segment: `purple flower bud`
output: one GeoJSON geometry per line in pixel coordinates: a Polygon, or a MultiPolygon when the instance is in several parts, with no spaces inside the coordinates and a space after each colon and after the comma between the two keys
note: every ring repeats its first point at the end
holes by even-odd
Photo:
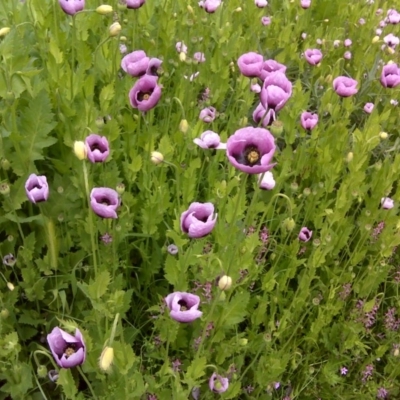
{"type": "Polygon", "coordinates": [[[200,63],[202,63],[206,61],[204,53],[200,52],[196,52],[195,54],[194,52],[193,59],[196,61],[200,63]]]}
{"type": "Polygon", "coordinates": [[[303,112],[301,115],[301,124],[304,129],[308,130],[312,130],[317,124],[319,119],[317,114],[315,112],[315,114],[308,112],[303,112]]]}
{"type": "Polygon", "coordinates": [[[59,0],[59,3],[62,9],[65,13],[70,15],[74,15],[78,12],[83,10],[85,6],[85,0],[59,0]]]}
{"type": "Polygon", "coordinates": [[[260,124],[262,120],[262,124],[265,128],[271,125],[275,119],[275,113],[272,109],[267,111],[261,103],[259,103],[253,113],[253,119],[256,124],[260,124]]]}
{"type": "Polygon", "coordinates": [[[179,322],[186,323],[192,322],[202,316],[202,312],[198,310],[200,303],[200,298],[196,295],[184,292],[175,292],[170,294],[165,298],[165,302],[170,311],[170,317],[179,322]]]}
{"type": "Polygon", "coordinates": [[[351,46],[352,44],[352,40],[350,39],[345,39],[344,42],[344,46],[347,47],[351,46]]]}
{"type": "Polygon", "coordinates": [[[218,8],[221,4],[221,0],[203,0],[198,3],[200,7],[204,9],[207,13],[214,13],[218,8]]]}
{"type": "Polygon", "coordinates": [[[279,71],[270,74],[265,78],[262,89],[260,95],[260,99],[263,106],[267,109],[273,109],[274,111],[278,111],[283,108],[286,103],[292,95],[292,84],[287,78],[285,74],[279,71]]]}
{"type": "Polygon", "coordinates": [[[300,3],[301,7],[304,9],[308,9],[311,5],[311,0],[301,0],[300,3]]]}
{"type": "Polygon", "coordinates": [[[210,107],[205,108],[202,110],[201,111],[199,117],[203,122],[209,123],[213,122],[216,117],[216,110],[215,108],[210,106],[210,107]]]}
{"type": "Polygon", "coordinates": [[[26,195],[31,202],[34,203],[42,202],[47,200],[49,195],[49,189],[46,176],[38,176],[35,174],[31,174],[25,184],[26,195]]]}
{"type": "Polygon", "coordinates": [[[87,149],[87,158],[93,163],[100,162],[104,162],[107,158],[109,154],[110,150],[109,149],[109,145],[108,141],[106,137],[102,137],[96,134],[92,134],[87,137],[85,141],[87,149]]]}
{"type": "Polygon", "coordinates": [[[271,18],[267,16],[263,16],[261,19],[261,21],[262,25],[267,26],[271,24],[271,18]]]}
{"type": "Polygon", "coordinates": [[[253,52],[249,52],[242,55],[238,58],[237,64],[242,74],[247,77],[259,77],[263,66],[264,61],[263,56],[257,53],[253,52]]]}
{"type": "Polygon", "coordinates": [[[318,49],[309,49],[305,51],[304,55],[307,62],[311,65],[315,65],[319,64],[322,59],[323,56],[321,51],[318,49]]]}
{"type": "Polygon", "coordinates": [[[312,235],[313,232],[306,227],[302,227],[300,231],[299,236],[298,235],[299,240],[304,241],[302,242],[307,242],[311,239],[312,235]]]}
{"type": "Polygon", "coordinates": [[[356,80],[343,76],[339,76],[333,80],[333,87],[335,91],[339,96],[344,97],[349,97],[357,93],[359,91],[356,87],[358,83],[356,80]]]}
{"type": "Polygon", "coordinates": [[[255,0],[255,5],[259,8],[263,8],[267,6],[268,5],[268,1],[266,0],[255,0]]]}
{"type": "Polygon", "coordinates": [[[129,94],[130,103],[132,107],[144,112],[148,111],[156,106],[160,99],[161,95],[161,87],[157,83],[157,77],[152,76],[148,75],[144,75],[138,80],[130,91],[129,94]]]}
{"type": "Polygon", "coordinates": [[[374,104],[369,102],[370,103],[366,103],[364,107],[364,111],[369,114],[371,114],[374,108],[374,104]]]}
{"type": "Polygon", "coordinates": [[[180,221],[181,230],[185,233],[192,238],[200,238],[205,236],[209,234],[213,229],[215,225],[217,218],[218,213],[214,215],[214,205],[211,203],[203,203],[195,202],[190,204],[189,208],[181,214],[180,221]]]}
{"type": "Polygon", "coordinates": [[[200,147],[204,149],[226,149],[226,143],[221,143],[219,134],[209,130],[207,130],[201,134],[200,138],[196,138],[192,141],[200,147]]]}
{"type": "Polygon", "coordinates": [[[352,57],[352,53],[350,51],[346,51],[343,56],[345,59],[350,60],[352,57]]]}
{"type": "Polygon", "coordinates": [[[388,64],[384,66],[383,67],[380,80],[381,83],[384,87],[391,88],[397,87],[400,83],[400,69],[397,64],[393,63],[392,64],[388,64]]]}
{"type": "Polygon", "coordinates": [[[79,329],[76,329],[74,336],[57,327],[55,327],[50,334],[47,335],[47,340],[51,351],[55,360],[60,367],[65,368],[71,368],[83,364],[86,357],[86,348],[83,337],[79,329]]]}
{"type": "Polygon", "coordinates": [[[217,374],[214,372],[211,376],[209,380],[209,386],[210,390],[216,393],[223,393],[227,391],[229,386],[229,379],[221,376],[217,374]]]}
{"type": "Polygon", "coordinates": [[[388,197],[383,197],[381,200],[381,204],[383,209],[392,209],[394,207],[394,203],[393,199],[392,199],[388,197]]]}
{"type": "Polygon", "coordinates": [[[251,174],[259,174],[271,170],[275,164],[271,162],[276,148],[274,138],[270,132],[266,129],[262,128],[245,127],[238,130],[228,138],[227,145],[227,156],[231,164],[236,168],[244,172],[251,174]]]}
{"type": "Polygon", "coordinates": [[[118,193],[114,190],[109,188],[99,187],[101,188],[93,188],[90,194],[90,203],[93,211],[99,216],[103,218],[118,218],[116,211],[120,204],[118,193]]]}
{"type": "Polygon", "coordinates": [[[143,6],[144,5],[146,0],[125,0],[126,4],[128,9],[137,9],[143,6]]]}
{"type": "Polygon", "coordinates": [[[173,244],[169,245],[168,244],[167,250],[169,254],[174,255],[178,254],[179,250],[177,246],[173,244]]]}
{"type": "Polygon", "coordinates": [[[273,175],[271,171],[268,171],[263,174],[260,174],[259,173],[258,178],[259,187],[264,190],[271,190],[275,187],[276,183],[274,179],[273,175]]]}
{"type": "Polygon", "coordinates": [[[184,44],[185,43],[180,41],[176,43],[175,47],[177,52],[179,53],[183,52],[183,53],[187,54],[187,46],[184,44]]]}

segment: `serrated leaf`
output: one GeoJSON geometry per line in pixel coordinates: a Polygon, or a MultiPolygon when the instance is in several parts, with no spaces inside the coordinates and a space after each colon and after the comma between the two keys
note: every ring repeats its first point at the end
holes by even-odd
{"type": "Polygon", "coordinates": [[[58,48],[57,44],[53,38],[51,36],[49,44],[49,48],[50,54],[54,57],[56,64],[61,64],[63,61],[63,52],[58,48]]]}
{"type": "Polygon", "coordinates": [[[202,377],[205,373],[207,361],[206,357],[200,357],[200,358],[193,360],[190,366],[189,366],[185,375],[184,381],[186,382],[189,387],[193,387],[197,385],[197,380],[202,377]]]}
{"type": "Polygon", "coordinates": [[[100,102],[101,112],[106,113],[109,108],[111,100],[113,100],[115,93],[113,83],[111,83],[103,87],[100,94],[100,102]]]}
{"type": "Polygon", "coordinates": [[[59,376],[57,380],[57,385],[60,385],[67,399],[75,399],[76,395],[78,391],[70,369],[66,369],[62,368],[59,371],[59,376]]]}
{"type": "Polygon", "coordinates": [[[88,292],[91,299],[100,299],[107,291],[108,286],[110,282],[110,275],[108,271],[102,271],[101,273],[97,275],[95,281],[91,282],[88,287],[88,292]]]}
{"type": "Polygon", "coordinates": [[[125,343],[116,342],[115,341],[113,345],[114,349],[114,359],[115,365],[118,369],[118,372],[123,375],[127,374],[134,364],[135,360],[135,355],[133,351],[131,346],[125,343]]]}
{"type": "Polygon", "coordinates": [[[248,303],[250,299],[250,294],[247,292],[243,292],[234,296],[228,304],[224,306],[223,320],[222,325],[226,327],[240,323],[244,318],[246,314],[246,308],[248,303]]]}

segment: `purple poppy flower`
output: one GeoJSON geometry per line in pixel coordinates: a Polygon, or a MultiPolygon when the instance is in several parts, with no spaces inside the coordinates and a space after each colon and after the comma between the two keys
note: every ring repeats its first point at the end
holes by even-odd
{"type": "Polygon", "coordinates": [[[194,52],[193,59],[199,63],[202,63],[206,61],[204,53],[200,52],[196,52],[195,54],[194,52]]]}
{"type": "Polygon", "coordinates": [[[257,53],[253,52],[249,52],[240,56],[237,61],[237,64],[242,75],[249,77],[259,77],[264,63],[263,56],[257,53]]]}
{"type": "Polygon", "coordinates": [[[150,60],[149,58],[143,50],[137,50],[126,55],[122,58],[121,63],[121,68],[127,73],[134,77],[137,77],[145,74],[150,60]]]}
{"type": "Polygon", "coordinates": [[[218,8],[221,4],[221,0],[203,0],[198,3],[200,7],[201,7],[208,13],[214,13],[218,8]]]}
{"type": "Polygon", "coordinates": [[[306,227],[302,227],[300,231],[299,236],[298,235],[299,240],[304,241],[302,242],[307,242],[311,239],[312,235],[313,232],[306,227]]]}
{"type": "Polygon", "coordinates": [[[276,148],[274,138],[272,134],[267,129],[261,128],[246,127],[238,130],[228,138],[227,145],[227,156],[231,164],[236,168],[244,172],[251,174],[259,174],[271,170],[275,164],[271,162],[276,148]]]}
{"type": "Polygon", "coordinates": [[[304,54],[306,61],[311,65],[315,65],[319,64],[322,59],[323,56],[321,51],[318,49],[307,49],[304,54]]]}
{"type": "Polygon", "coordinates": [[[157,77],[152,76],[148,75],[143,75],[135,84],[129,93],[129,97],[131,106],[140,110],[144,112],[148,111],[156,106],[161,96],[161,87],[157,83],[157,77]]]}
{"type": "Polygon", "coordinates": [[[274,110],[271,109],[267,111],[261,103],[259,103],[253,113],[253,119],[256,124],[260,124],[260,121],[265,128],[271,125],[272,123],[275,119],[275,114],[274,110]]]}
{"type": "Polygon", "coordinates": [[[391,33],[387,35],[386,35],[383,40],[387,45],[389,47],[393,49],[394,49],[399,45],[400,41],[399,37],[395,36],[391,33]]]}
{"type": "Polygon", "coordinates": [[[180,221],[181,230],[185,233],[192,238],[200,238],[205,236],[209,234],[213,229],[215,225],[217,218],[218,213],[214,215],[214,205],[211,203],[204,203],[194,202],[190,204],[188,209],[181,214],[180,221]]]}
{"type": "Polygon", "coordinates": [[[392,199],[388,197],[385,197],[381,199],[381,205],[383,209],[392,209],[394,207],[394,203],[393,199],[392,199]]]}
{"type": "Polygon", "coordinates": [[[144,5],[146,0],[125,0],[128,9],[137,9],[143,6],[144,5]]]}
{"type": "Polygon", "coordinates": [[[216,117],[216,110],[215,108],[210,106],[211,107],[207,107],[202,110],[201,111],[199,117],[203,122],[209,123],[213,122],[216,117]]]}
{"type": "Polygon", "coordinates": [[[345,39],[344,42],[344,46],[346,47],[350,47],[352,44],[352,40],[350,39],[345,39]]]}
{"type": "Polygon", "coordinates": [[[304,129],[308,130],[312,130],[317,124],[319,119],[317,114],[315,112],[315,114],[308,112],[303,112],[301,115],[301,124],[304,129]]]}
{"type": "Polygon", "coordinates": [[[200,138],[195,138],[193,141],[195,144],[204,149],[226,149],[226,143],[221,143],[219,134],[209,130],[207,130],[201,134],[200,138]]]}
{"type": "Polygon", "coordinates": [[[227,391],[229,386],[229,379],[221,376],[222,375],[217,374],[214,372],[211,376],[209,380],[209,389],[215,393],[223,393],[227,391]]]}
{"type": "Polygon", "coordinates": [[[281,71],[284,75],[287,69],[285,65],[281,64],[274,60],[270,59],[263,62],[262,68],[259,77],[263,82],[271,73],[281,71]]]}
{"type": "Polygon", "coordinates": [[[77,328],[74,336],[57,327],[55,327],[50,334],[47,335],[47,340],[51,351],[55,360],[60,367],[65,368],[71,368],[83,364],[86,357],[86,346],[82,334],[77,328]]]}
{"type": "Polygon", "coordinates": [[[74,15],[78,12],[83,10],[85,6],[85,0],[59,0],[59,3],[62,9],[66,14],[70,15],[74,15]]]}
{"type": "Polygon", "coordinates": [[[255,83],[251,83],[250,90],[255,93],[260,93],[261,91],[261,87],[256,81],[255,83]]]}
{"type": "Polygon", "coordinates": [[[364,111],[369,114],[371,114],[374,108],[374,104],[369,102],[370,103],[366,103],[364,107],[364,111]]]}
{"type": "Polygon", "coordinates": [[[264,81],[262,89],[260,95],[260,99],[263,106],[267,109],[271,109],[275,111],[280,111],[286,103],[292,94],[292,83],[287,79],[286,75],[282,72],[279,71],[269,74],[264,81]]]}
{"type": "Polygon", "coordinates": [[[396,24],[400,23],[400,13],[396,12],[398,11],[394,9],[389,9],[387,13],[387,15],[386,19],[388,23],[392,24],[396,24]]]}
{"type": "Polygon", "coordinates": [[[93,188],[90,194],[90,203],[93,211],[99,216],[103,218],[118,218],[116,211],[120,204],[118,193],[114,190],[109,188],[99,187],[101,188],[93,188]]]}
{"type": "Polygon", "coordinates": [[[397,87],[400,83],[400,69],[397,64],[393,63],[392,64],[388,64],[384,66],[383,67],[380,80],[381,83],[384,87],[391,88],[397,87]]]}
{"type": "Polygon", "coordinates": [[[42,202],[47,200],[49,195],[49,189],[46,176],[38,176],[35,174],[31,174],[28,178],[25,184],[26,195],[31,202],[34,203],[42,202]]]}
{"type": "Polygon", "coordinates": [[[183,53],[187,54],[187,46],[182,42],[180,41],[176,43],[175,47],[177,52],[179,53],[183,52],[183,53]]]}
{"type": "Polygon", "coordinates": [[[304,9],[308,9],[311,5],[311,0],[301,0],[300,3],[301,7],[304,9]]]}
{"type": "Polygon", "coordinates": [[[202,312],[198,310],[200,304],[200,300],[199,296],[184,292],[175,292],[168,295],[165,299],[166,304],[170,311],[170,317],[179,322],[185,323],[189,323],[194,321],[202,316],[202,312]]]}
{"type": "Polygon", "coordinates": [[[343,76],[339,76],[333,80],[333,87],[335,91],[339,96],[344,97],[349,97],[357,93],[359,91],[356,87],[358,83],[356,80],[343,76]]]}
{"type": "Polygon", "coordinates": [[[273,175],[271,171],[267,171],[267,172],[263,174],[259,174],[258,183],[260,188],[264,190],[271,190],[275,187],[276,183],[274,179],[273,175]]]}
{"type": "Polygon", "coordinates": [[[343,56],[345,59],[350,60],[352,57],[352,53],[350,51],[346,51],[343,56]]]}
{"type": "Polygon", "coordinates": [[[266,16],[263,16],[261,19],[261,21],[262,25],[267,26],[271,24],[271,18],[266,16]]]}
{"type": "Polygon", "coordinates": [[[268,1],[266,0],[255,0],[255,5],[259,8],[263,8],[267,6],[268,5],[268,1]]]}
{"type": "Polygon", "coordinates": [[[85,140],[86,145],[87,149],[87,158],[93,163],[100,162],[104,162],[107,158],[110,152],[109,148],[109,144],[107,138],[100,136],[96,134],[90,134],[85,140]]]}

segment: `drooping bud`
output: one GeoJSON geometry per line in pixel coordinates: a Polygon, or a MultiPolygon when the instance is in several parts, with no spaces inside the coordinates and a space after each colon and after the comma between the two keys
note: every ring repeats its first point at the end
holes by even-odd
{"type": "Polygon", "coordinates": [[[353,152],[349,152],[347,155],[346,160],[349,164],[353,159],[354,155],[353,152]]]}
{"type": "Polygon", "coordinates": [[[10,166],[10,162],[7,159],[3,158],[2,160],[1,158],[0,164],[2,169],[6,171],[9,170],[10,166]]]}
{"type": "Polygon", "coordinates": [[[382,140],[384,140],[388,138],[388,133],[386,132],[380,132],[380,133],[379,135],[382,140]]]}
{"type": "Polygon", "coordinates": [[[86,144],[82,141],[75,141],[74,144],[74,152],[76,156],[79,160],[83,160],[87,158],[87,149],[86,144]]]}
{"type": "Polygon", "coordinates": [[[379,40],[380,39],[379,36],[375,36],[372,40],[372,43],[377,43],[379,40]]]}
{"type": "Polygon", "coordinates": [[[221,277],[218,282],[218,286],[222,291],[230,289],[232,285],[232,278],[228,276],[225,275],[221,277]]]}
{"type": "Polygon", "coordinates": [[[182,51],[181,53],[180,51],[179,58],[181,62],[182,60],[182,62],[186,60],[186,53],[182,51]]]}
{"type": "Polygon", "coordinates": [[[15,287],[11,282],[7,282],[7,286],[10,291],[12,291],[16,288],[15,287]]]}
{"type": "Polygon", "coordinates": [[[119,22],[114,22],[109,28],[109,35],[112,37],[118,36],[122,29],[122,28],[119,22]]]}
{"type": "Polygon", "coordinates": [[[41,378],[45,378],[47,376],[48,372],[46,366],[42,365],[39,365],[37,369],[37,375],[41,378]]]}
{"type": "Polygon", "coordinates": [[[189,126],[188,121],[186,119],[182,119],[179,125],[179,129],[182,133],[186,134],[188,130],[189,126]]]}
{"type": "Polygon", "coordinates": [[[4,37],[5,36],[10,32],[11,28],[9,27],[4,27],[0,29],[0,37],[4,37]]]}
{"type": "Polygon", "coordinates": [[[99,366],[101,370],[105,372],[109,371],[110,368],[113,362],[114,356],[114,349],[111,347],[106,346],[103,350],[99,359],[99,366]]]}
{"type": "Polygon", "coordinates": [[[96,12],[102,15],[104,15],[111,14],[113,11],[113,9],[111,5],[102,5],[96,8],[96,12]]]}
{"type": "Polygon", "coordinates": [[[293,218],[286,218],[283,222],[283,227],[288,231],[292,231],[294,228],[296,224],[293,218]]]}
{"type": "Polygon", "coordinates": [[[164,157],[162,153],[155,151],[151,153],[151,162],[156,165],[158,165],[160,164],[164,161],[164,157]]]}

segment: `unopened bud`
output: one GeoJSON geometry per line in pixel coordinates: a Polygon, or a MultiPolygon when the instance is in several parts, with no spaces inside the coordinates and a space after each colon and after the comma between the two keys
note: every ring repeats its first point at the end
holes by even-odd
{"type": "Polygon", "coordinates": [[[127,37],[125,36],[120,36],[120,41],[122,42],[126,42],[127,41],[127,37]]]}
{"type": "Polygon", "coordinates": [[[121,31],[122,28],[119,22],[114,22],[109,28],[109,35],[112,37],[118,36],[121,31]]]}
{"type": "Polygon", "coordinates": [[[248,118],[246,117],[242,117],[241,119],[240,117],[239,124],[242,127],[244,127],[248,125],[248,118]]]}
{"type": "Polygon", "coordinates": [[[192,14],[194,13],[194,12],[193,8],[189,5],[187,7],[188,12],[192,14]]]}
{"type": "Polygon", "coordinates": [[[16,288],[15,287],[11,282],[7,282],[7,286],[10,291],[12,291],[16,288]]]}
{"type": "Polygon", "coordinates": [[[270,130],[273,134],[278,136],[282,134],[283,130],[283,122],[278,120],[274,120],[276,121],[273,121],[270,127],[270,130]]]}
{"type": "Polygon", "coordinates": [[[0,37],[4,37],[5,36],[10,32],[11,28],[9,27],[4,27],[0,29],[0,37]]]}
{"type": "Polygon", "coordinates": [[[39,367],[38,365],[37,371],[37,375],[41,378],[45,378],[47,376],[48,372],[46,366],[42,365],[40,365],[39,367]]]}
{"type": "Polygon", "coordinates": [[[182,119],[179,125],[179,129],[182,133],[186,134],[188,130],[189,126],[188,121],[186,119],[182,119]]]}
{"type": "Polygon", "coordinates": [[[0,312],[0,317],[3,319],[7,319],[9,316],[9,311],[6,309],[2,309],[0,312]]]}
{"type": "Polygon", "coordinates": [[[243,8],[239,7],[235,9],[235,12],[240,12],[243,10],[241,9],[243,8]]]}
{"type": "Polygon", "coordinates": [[[293,218],[286,218],[283,222],[283,227],[288,231],[292,231],[294,228],[296,224],[293,218]]]}
{"type": "Polygon", "coordinates": [[[102,5],[96,8],[96,12],[102,15],[106,15],[112,13],[113,11],[113,9],[111,5],[102,5]]]}
{"type": "Polygon", "coordinates": [[[111,347],[106,346],[103,350],[99,359],[99,366],[102,371],[107,372],[110,368],[113,362],[114,356],[114,349],[111,347]]]}
{"type": "Polygon", "coordinates": [[[375,36],[372,40],[372,43],[377,43],[379,40],[380,39],[379,36],[375,36]]]}
{"type": "Polygon", "coordinates": [[[400,349],[398,348],[397,347],[394,351],[393,355],[396,357],[398,357],[400,353],[400,349]]]}
{"type": "Polygon", "coordinates": [[[180,51],[179,58],[181,62],[182,60],[182,62],[186,60],[186,53],[182,51],[181,53],[180,51]]]}
{"type": "Polygon", "coordinates": [[[354,155],[353,152],[349,152],[347,155],[346,160],[349,164],[353,159],[354,155]]]}
{"type": "Polygon", "coordinates": [[[162,153],[155,151],[151,153],[151,162],[156,165],[158,165],[162,163],[164,159],[164,157],[162,153]]]}
{"type": "Polygon", "coordinates": [[[10,193],[10,188],[8,184],[6,183],[2,183],[0,186],[0,194],[2,194],[4,196],[8,196],[10,193]]]}
{"type": "Polygon", "coordinates": [[[3,158],[2,160],[1,158],[0,164],[2,169],[6,171],[9,170],[10,166],[10,162],[7,159],[3,158]]]}
{"type": "Polygon", "coordinates": [[[379,135],[382,140],[384,140],[388,138],[388,134],[385,132],[380,132],[380,133],[379,135]]]}
{"type": "Polygon", "coordinates": [[[392,55],[396,52],[395,51],[393,48],[389,47],[387,47],[386,50],[388,54],[392,55]]]}
{"type": "Polygon", "coordinates": [[[230,289],[232,285],[232,278],[228,276],[225,275],[221,277],[218,282],[218,286],[222,291],[230,289]]]}
{"type": "Polygon", "coordinates": [[[125,185],[123,183],[119,183],[118,185],[117,183],[116,190],[119,195],[122,195],[125,191],[125,185]]]}
{"type": "Polygon", "coordinates": [[[242,338],[239,340],[239,344],[242,346],[246,346],[248,343],[248,339],[246,338],[242,338]]]}
{"type": "Polygon", "coordinates": [[[87,151],[86,144],[82,141],[75,141],[74,144],[74,152],[76,156],[79,160],[83,160],[87,158],[87,151]]]}

